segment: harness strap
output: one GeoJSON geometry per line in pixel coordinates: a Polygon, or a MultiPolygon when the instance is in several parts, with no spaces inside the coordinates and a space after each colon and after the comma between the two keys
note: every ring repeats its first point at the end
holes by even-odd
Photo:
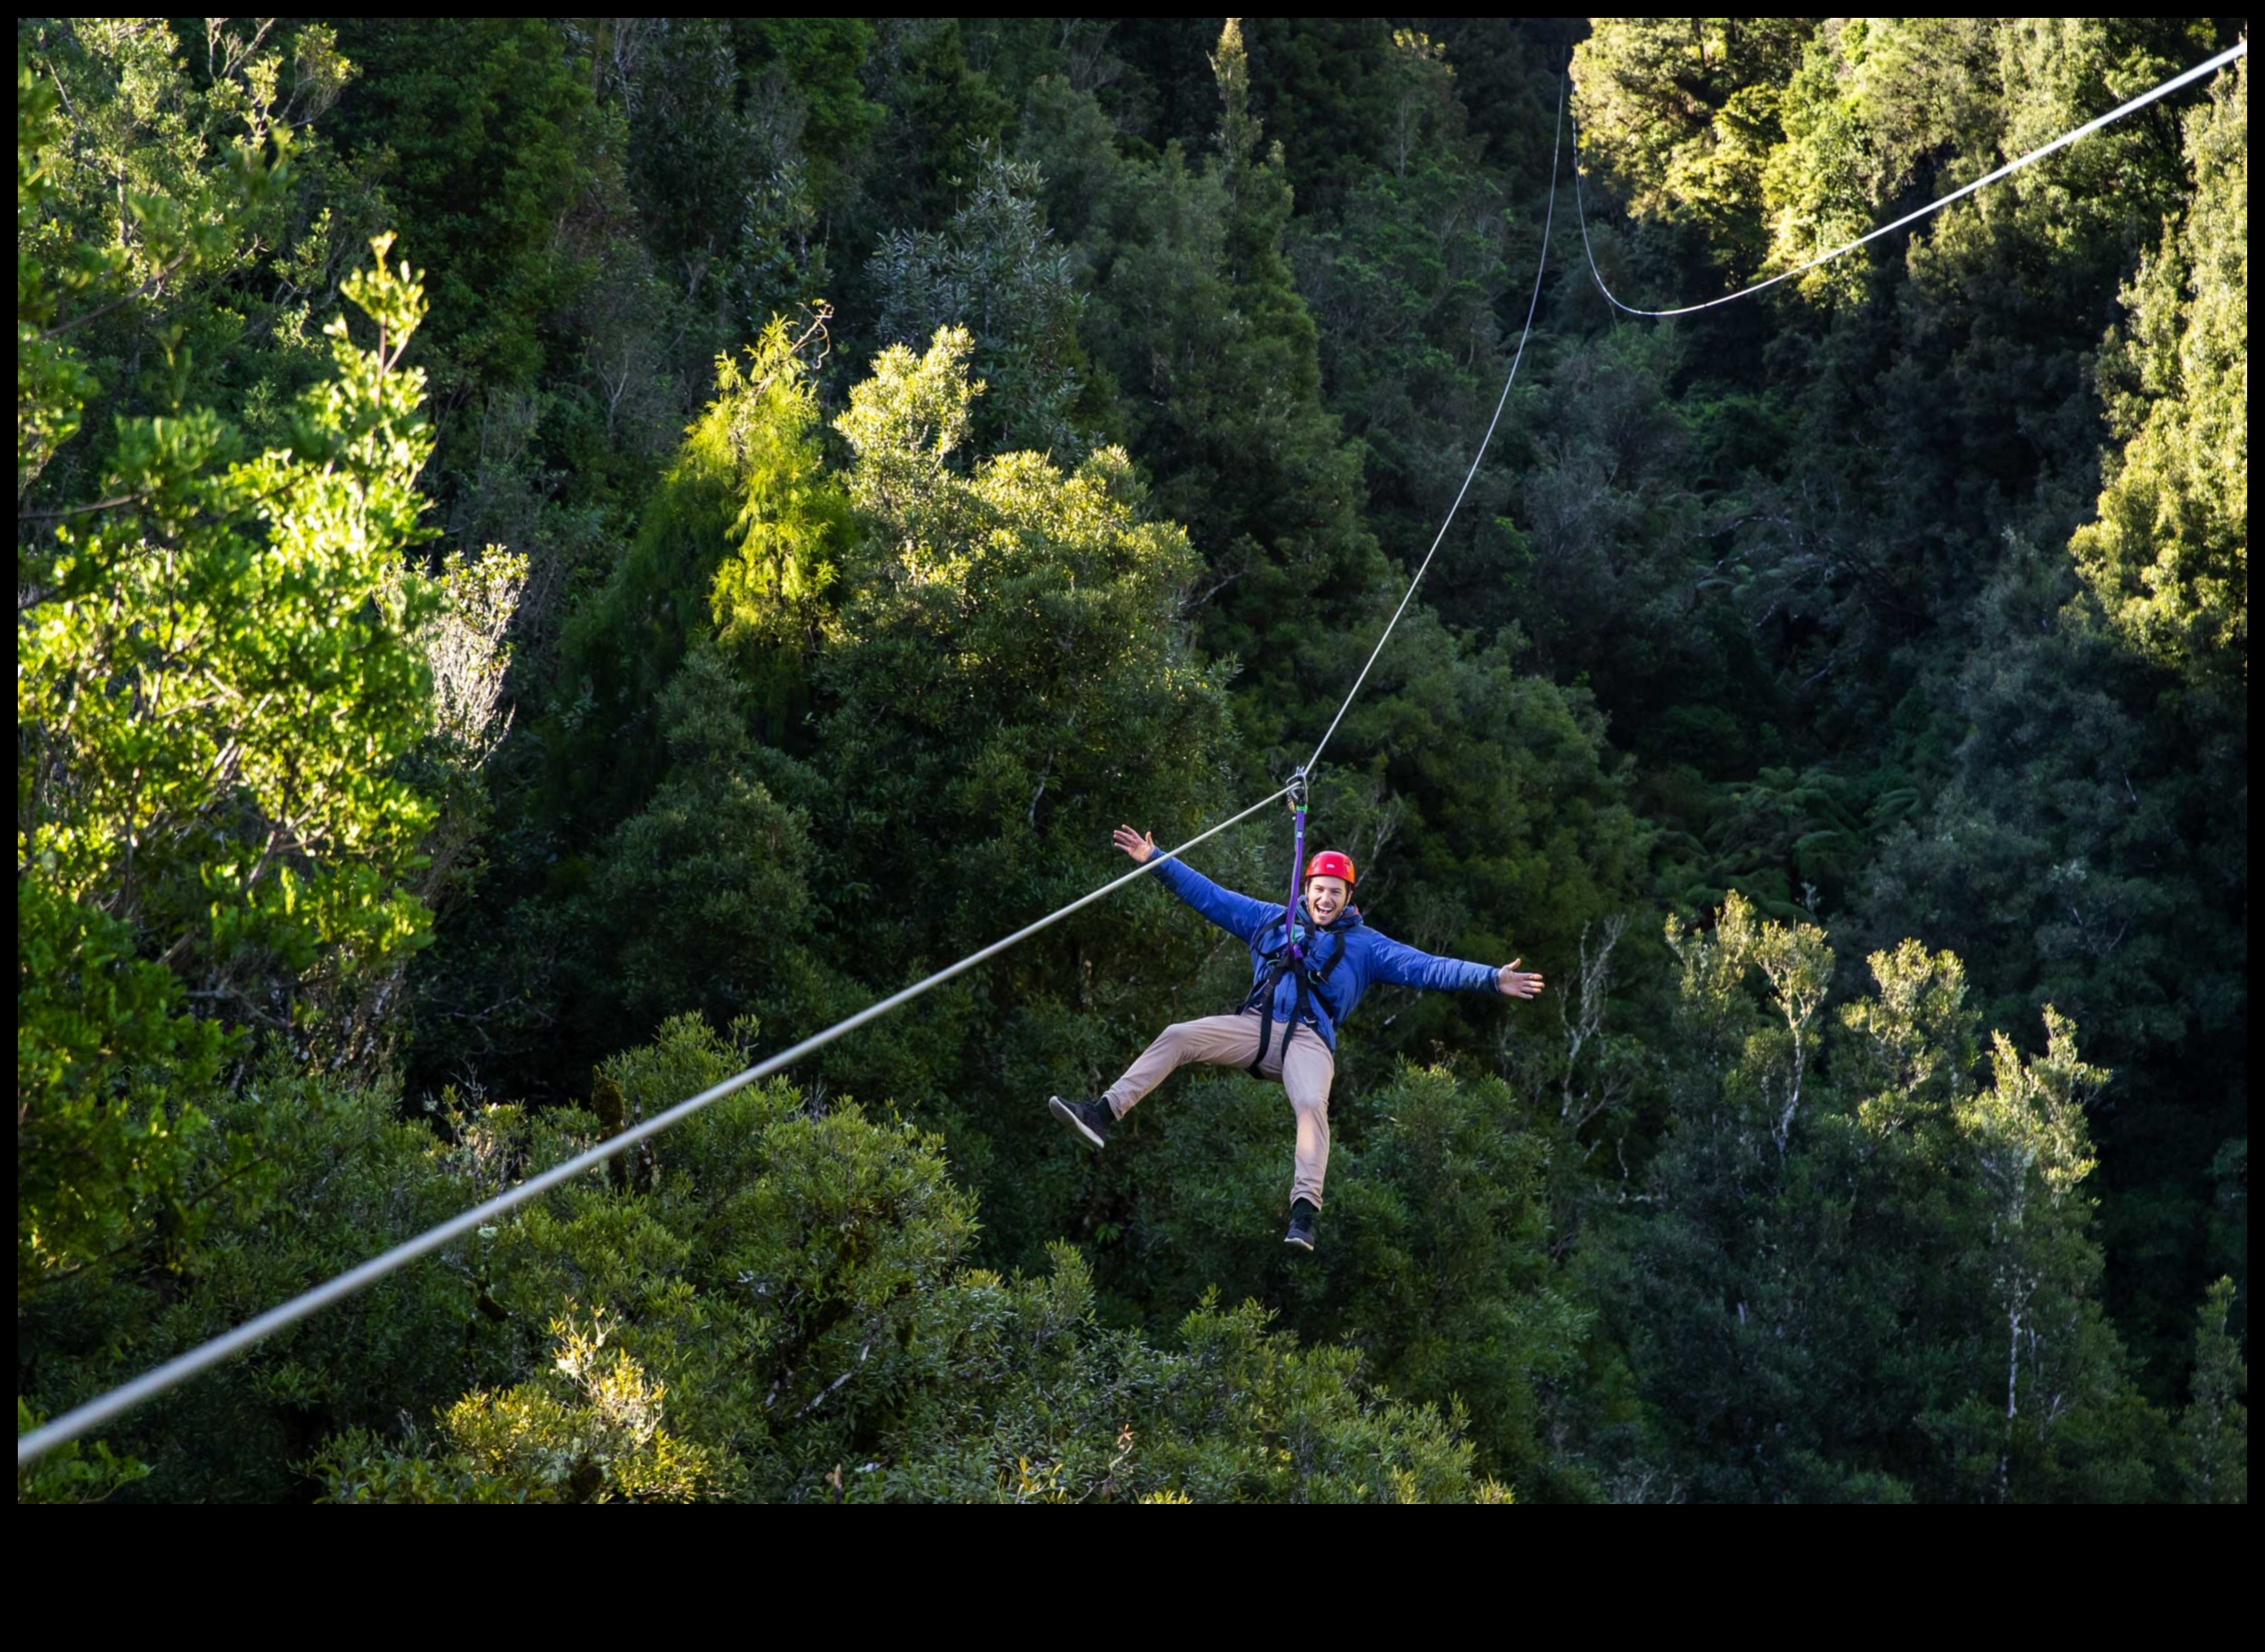
{"type": "Polygon", "coordinates": [[[1293,859],[1289,893],[1282,921],[1284,945],[1267,958],[1267,970],[1246,1003],[1258,1006],[1262,1021],[1258,1049],[1248,1071],[1258,1077],[1271,1042],[1273,995],[1285,966],[1298,973],[1297,1005],[1285,1036],[1284,1060],[1289,1040],[1293,1037],[1305,1009],[1304,954],[1297,921],[1303,876],[1308,781],[1304,767],[1291,775],[1288,788],[1293,818],[1293,859]]]}
{"type": "MultiPolygon", "coordinates": [[[[1260,1008],[1261,1030],[1256,1052],[1248,1069],[1253,1077],[1263,1077],[1262,1067],[1270,1046],[1273,1020],[1270,1005],[1260,1008]]],[[[1287,1051],[1288,1034],[1285,1036],[1285,1059],[1287,1051]]]]}
{"type": "Polygon", "coordinates": [[[1345,957],[1347,948],[1345,935],[1338,933],[1337,950],[1317,972],[1311,972],[1313,996],[1319,1001],[1334,1028],[1339,1020],[1339,1015],[1334,1001],[1324,990],[1333,972],[1345,957]]]}
{"type": "Polygon", "coordinates": [[[1256,1008],[1261,1018],[1261,1029],[1257,1049],[1247,1070],[1255,1077],[1263,1076],[1261,1069],[1270,1048],[1273,1017],[1272,1012],[1274,991],[1286,967],[1285,957],[1289,952],[1289,926],[1285,924],[1285,941],[1282,947],[1265,956],[1265,970],[1245,1000],[1244,1010],[1256,1008]]]}
{"type": "Polygon", "coordinates": [[[1296,992],[1292,1015],[1286,1027],[1283,1055],[1286,1063],[1289,1041],[1307,1018],[1311,1003],[1317,1000],[1334,1027],[1339,1018],[1333,999],[1322,990],[1348,949],[1343,934],[1337,935],[1338,948],[1317,970],[1306,963],[1288,938],[1290,930],[1285,925],[1285,945],[1264,956],[1266,970],[1245,1000],[1243,1010],[1258,1009],[1262,1023],[1258,1048],[1247,1071],[1257,1077],[1272,1045],[1273,999],[1283,974],[1293,970],[1296,992]]]}

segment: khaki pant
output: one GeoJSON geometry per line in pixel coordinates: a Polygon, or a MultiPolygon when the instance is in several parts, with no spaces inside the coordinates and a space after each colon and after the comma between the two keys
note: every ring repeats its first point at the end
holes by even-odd
{"type": "MultiPolygon", "coordinates": [[[[1275,1021],[1260,1075],[1281,1081],[1296,1114],[1297,1129],[1292,1196],[1321,1206],[1329,1152],[1328,1099],[1334,1075],[1333,1053],[1314,1028],[1299,1027],[1293,1040],[1289,1023],[1275,1021]]],[[[1178,1067],[1190,1063],[1248,1068],[1257,1051],[1262,1022],[1256,1010],[1172,1024],[1161,1032],[1102,1098],[1119,1118],[1178,1067]]]]}

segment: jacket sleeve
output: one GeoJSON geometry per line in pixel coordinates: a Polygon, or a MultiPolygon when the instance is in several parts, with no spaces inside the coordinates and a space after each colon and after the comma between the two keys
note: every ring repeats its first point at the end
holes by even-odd
{"type": "Polygon", "coordinates": [[[1155,875],[1171,892],[1207,919],[1248,943],[1260,928],[1280,916],[1281,908],[1223,888],[1181,861],[1167,859],[1159,860],[1155,875]]]}
{"type": "Polygon", "coordinates": [[[1499,974],[1494,966],[1434,956],[1371,931],[1370,966],[1373,979],[1423,990],[1498,991],[1499,974]]]}

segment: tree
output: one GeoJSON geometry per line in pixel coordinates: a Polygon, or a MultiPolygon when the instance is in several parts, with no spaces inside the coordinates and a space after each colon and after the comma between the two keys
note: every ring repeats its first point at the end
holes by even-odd
{"type": "Polygon", "coordinates": [[[1251,105],[1248,57],[1238,24],[1228,22],[1212,64],[1222,105],[1215,148],[1197,164],[1176,143],[1152,162],[1103,152],[1093,144],[1094,101],[1050,82],[1023,149],[1051,180],[1048,212],[1090,270],[1095,301],[1088,311],[1086,347],[1125,399],[1128,442],[1155,478],[1157,512],[1185,525],[1207,569],[1200,619],[1203,641],[1215,657],[1236,656],[1248,672],[1242,711],[1248,735],[1263,748],[1279,739],[1309,697],[1298,672],[1316,636],[1377,609],[1385,571],[1372,538],[1358,522],[1359,459],[1322,401],[1317,335],[1282,249],[1292,202],[1282,160],[1265,146],[1251,105]]]}
{"type": "Polygon", "coordinates": [[[1751,275],[1767,244],[1761,177],[1771,150],[1783,136],[1777,119],[1781,99],[1816,22],[1811,19],[1599,19],[1573,53],[1574,114],[1586,161],[1624,198],[1635,218],[1699,233],[1709,257],[1734,282],[1751,275]]]}
{"type": "Polygon", "coordinates": [[[1403,1065],[1378,1085],[1342,1085],[1334,1098],[1327,1245],[1313,1264],[1286,1262],[1274,1244],[1288,1155],[1280,1094],[1237,1076],[1198,1077],[1142,1105],[1110,1140],[1128,1163],[1106,1166],[1096,1207],[1118,1219],[1095,1229],[1097,1276],[1124,1300],[1166,1303],[1203,1289],[1281,1303],[1285,1324],[1308,1343],[1357,1349],[1365,1378],[1402,1397],[1459,1414],[1479,1471],[1544,1500],[1594,1495],[1594,1488],[1552,1438],[1564,1387],[1585,1360],[1589,1316],[1561,1289],[1547,1249],[1542,1171],[1550,1147],[1527,1107],[1501,1080],[1403,1065]]]}
{"type": "Polygon", "coordinates": [[[2179,1467],[2188,1496],[2195,1501],[2209,1503],[2246,1503],[2246,1407],[2241,1396],[2246,1393],[2247,1367],[2239,1344],[2228,1331],[2228,1320],[2235,1293],[2231,1278],[2221,1278],[2210,1286],[2196,1318],[2196,1347],[2191,1401],[2181,1419],[2179,1467]]]}
{"type": "Polygon", "coordinates": [[[2107,342],[2107,358],[2115,386],[2110,423],[2123,448],[2112,457],[2096,521],[2079,530],[2071,544],[2078,568],[2113,631],[2145,655],[2194,678],[2246,677],[2246,62],[2243,62],[2216,81],[2211,103],[2190,111],[2184,123],[2195,189],[2182,222],[2170,226],[2123,296],[2130,318],[2107,342]]]}
{"type": "Polygon", "coordinates": [[[547,324],[591,271],[557,234],[578,194],[591,185],[589,80],[568,55],[555,23],[535,19],[446,19],[414,24],[359,19],[343,43],[363,71],[358,95],[343,109],[342,141],[357,162],[376,177],[405,222],[416,225],[420,255],[440,272],[434,294],[437,325],[425,341],[437,405],[451,414],[489,390],[524,390],[544,374],[551,348],[547,324]]]}
{"type": "MultiPolygon", "coordinates": [[[[794,797],[809,810],[833,933],[852,938],[857,974],[877,987],[904,981],[1089,891],[1101,872],[1096,820],[1198,823],[1223,813],[1222,744],[1228,726],[1217,673],[1194,653],[1181,604],[1196,567],[1182,530],[1157,517],[1122,449],[1100,448],[1067,470],[1035,452],[969,456],[971,337],[953,327],[919,356],[899,345],[883,352],[836,423],[854,457],[845,479],[860,527],[838,630],[813,668],[824,704],[816,729],[827,762],[794,797]]],[[[854,1089],[951,1102],[963,1143],[989,1135],[1003,1101],[1108,1058],[1113,1019],[1138,996],[1112,958],[1139,956],[1151,922],[1092,910],[1000,959],[979,988],[992,1020],[982,1052],[964,1042],[968,1000],[941,993],[829,1067],[854,1089]]],[[[1013,1186],[981,1182],[996,1223],[1034,1250],[1052,1218],[1022,1228],[1022,1198],[1049,1208],[1060,1191],[1058,1163],[1013,1186]]],[[[1036,1148],[1017,1122],[1015,1162],[1036,1148]]]]}
{"type": "Polygon", "coordinates": [[[879,330],[884,342],[918,345],[945,325],[965,326],[976,342],[973,365],[987,391],[975,415],[978,440],[984,448],[1027,448],[1074,461],[1091,444],[1091,433],[1079,426],[1095,412],[1076,329],[1084,298],[1076,289],[1067,253],[1053,242],[1036,198],[1041,183],[1035,167],[985,152],[965,201],[943,233],[894,231],[874,253],[872,279],[880,294],[879,330]]]}
{"type": "Polygon", "coordinates": [[[204,1124],[196,1095],[213,1071],[221,1023],[265,1026],[305,1041],[337,1040],[341,994],[308,990],[383,972],[423,941],[429,915],[407,882],[432,809],[398,770],[432,728],[432,670],[418,641],[440,599],[403,558],[419,537],[415,476],[428,449],[421,374],[399,363],[424,312],[421,286],[379,237],[375,265],[345,284],[377,333],[371,349],[357,348],[342,316],[330,325],[335,376],[301,401],[296,446],[244,456],[242,435],[210,408],[137,422],[122,431],[104,498],[55,522],[45,545],[19,559],[20,980],[26,1124],[19,1155],[19,1289],[107,1253],[163,1211],[185,1214],[180,1143],[204,1124]],[[113,1001],[132,1006],[133,1040],[118,1048],[105,1035],[113,1001]]]}
{"type": "Polygon", "coordinates": [[[636,1360],[617,1350],[607,1352],[605,1321],[595,1316],[587,1328],[567,1317],[553,1324],[556,1343],[552,1375],[507,1389],[469,1393],[439,1414],[440,1451],[428,1459],[413,1432],[406,1451],[391,1451],[366,1430],[347,1434],[331,1442],[313,1467],[324,1479],[326,1500],[336,1503],[581,1502],[688,1502],[711,1490],[716,1476],[710,1454],[671,1435],[665,1423],[665,1386],[651,1382],[636,1360]]]}
{"type": "MultiPolygon", "coordinates": [[[[1522,313],[1526,269],[1539,255],[1538,220],[1521,202],[1547,185],[1546,157],[1504,185],[1481,163],[1479,143],[1469,136],[1454,70],[1430,37],[1404,29],[1389,37],[1381,72],[1370,81],[1384,102],[1375,154],[1346,152],[1341,130],[1315,144],[1339,180],[1332,210],[1314,207],[1303,191],[1285,242],[1298,288],[1319,328],[1323,384],[1350,437],[1360,444],[1367,481],[1367,513],[1383,545],[1421,555],[1462,487],[1476,435],[1486,429],[1510,360],[1503,316],[1522,313]]],[[[1508,497],[1513,439],[1488,453],[1429,579],[1426,597],[1467,629],[1492,630],[1503,622],[1498,517],[1508,497]]],[[[1270,102],[1286,116],[1297,107],[1278,85],[1270,102]]]]}
{"type": "MultiPolygon", "coordinates": [[[[1280,1099],[1237,1074],[1193,1078],[1091,1155],[1045,1123],[1045,1095],[1091,1094],[1160,1023],[1240,1001],[1248,961],[1145,879],[1077,911],[815,1056],[180,1389],[27,1478],[26,1500],[2106,1500],[2245,1494],[2245,70],[2194,87],[1800,281],[1668,324],[1617,319],[1561,238],[1513,395],[1419,596],[1368,659],[1486,429],[1520,325],[1569,52],[1594,251],[1621,297],[1688,302],[1798,263],[2061,135],[2236,37],[2239,19],[1290,20],[19,20],[20,1420],[51,1416],[1103,884],[1118,819],[1182,837],[1264,793],[1332,724],[1308,828],[1359,860],[1368,920],[1430,950],[1542,966],[1551,999],[1377,993],[1341,1046],[1322,1254],[1283,1255],[1280,1099]],[[385,329],[386,397],[429,372],[429,425],[375,394],[322,333],[373,234],[393,225],[434,306],[412,339],[385,329]]],[[[1281,889],[1290,823],[1270,810],[1205,842],[1201,868],[1255,894],[1281,889]]]]}
{"type": "Polygon", "coordinates": [[[668,747],[669,771],[647,803],[601,847],[589,891],[565,913],[591,951],[611,962],[583,987],[589,1011],[583,1040],[611,1028],[643,1030],[688,1008],[724,1024],[780,1005],[783,986],[810,968],[799,937],[813,916],[810,878],[815,859],[804,812],[780,803],[761,780],[748,693],[712,648],[696,649],[663,694],[655,719],[668,747]]]}
{"type": "Polygon", "coordinates": [[[759,688],[755,709],[773,739],[788,740],[809,704],[803,677],[829,621],[847,522],[843,490],[820,461],[820,415],[813,381],[823,328],[815,325],[796,334],[774,316],[755,348],[716,361],[716,394],[689,430],[644,511],[638,533],[604,583],[570,616],[561,645],[561,686],[547,736],[569,827],[583,841],[610,829],[646,798],[664,768],[665,745],[652,737],[658,699],[696,641],[720,636],[759,688]]]}
{"type": "Polygon", "coordinates": [[[1605,1227],[1598,1272],[1676,1476],[1701,1496],[1769,1500],[2139,1500],[2150,1497],[2162,1420],[2137,1395],[2127,1359],[2100,1306],[2101,1256],[2079,1188],[2095,1166],[2082,1108],[2106,1076],[2078,1058],[2068,1023],[2048,1014],[2047,1050],[2029,1058],[1997,1034],[1990,1085],[1974,1082],[1978,1026],[1957,958],[1907,941],[1870,958],[1875,990],[1829,1019],[1821,1013],[1833,964],[1822,929],[1763,922],[1734,895],[1709,937],[1670,927],[1680,970],[1675,1116],[1635,1212],[1605,1227]]]}

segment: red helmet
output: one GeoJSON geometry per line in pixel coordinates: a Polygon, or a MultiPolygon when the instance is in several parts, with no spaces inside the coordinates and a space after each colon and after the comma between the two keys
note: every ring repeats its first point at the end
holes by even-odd
{"type": "Polygon", "coordinates": [[[1355,865],[1349,857],[1338,851],[1326,851],[1315,854],[1305,867],[1305,877],[1327,876],[1340,878],[1350,887],[1357,884],[1355,865]]]}

